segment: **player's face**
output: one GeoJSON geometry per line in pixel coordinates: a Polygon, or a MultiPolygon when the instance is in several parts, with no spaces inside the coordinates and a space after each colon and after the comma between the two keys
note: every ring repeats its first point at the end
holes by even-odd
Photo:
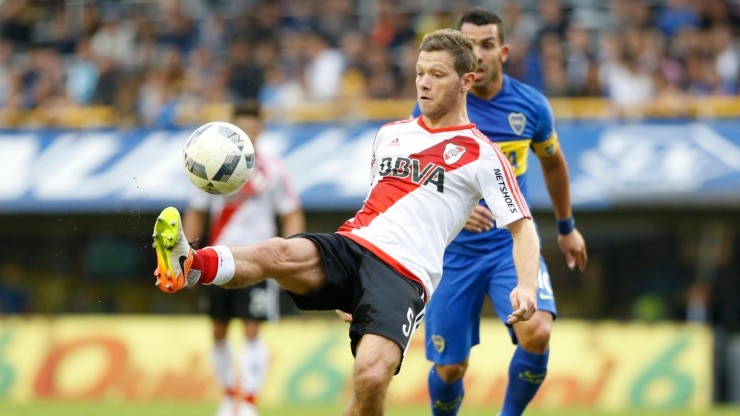
{"type": "Polygon", "coordinates": [[[234,120],[234,124],[240,128],[248,135],[252,142],[254,144],[259,136],[262,132],[263,128],[263,123],[258,117],[252,116],[243,115],[238,117],[234,120]]]}
{"type": "Polygon", "coordinates": [[[452,56],[446,51],[425,52],[421,51],[416,66],[416,82],[417,98],[420,109],[423,115],[432,119],[438,119],[449,113],[458,103],[462,90],[462,80],[455,70],[452,56]]]}
{"type": "Polygon", "coordinates": [[[503,69],[503,64],[508,56],[509,50],[508,45],[503,45],[500,43],[499,30],[498,25],[490,24],[480,26],[470,23],[463,23],[460,29],[461,33],[469,37],[475,45],[474,49],[478,62],[478,66],[476,70],[476,77],[472,88],[482,88],[501,76],[503,69]]]}

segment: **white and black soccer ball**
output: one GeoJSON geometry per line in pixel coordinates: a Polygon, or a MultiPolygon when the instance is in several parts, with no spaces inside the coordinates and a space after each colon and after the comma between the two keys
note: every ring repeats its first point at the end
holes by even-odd
{"type": "Polygon", "coordinates": [[[194,185],[207,193],[223,195],[233,193],[240,189],[251,177],[255,162],[255,153],[253,145],[247,134],[237,126],[227,122],[218,121],[208,123],[196,129],[188,138],[183,151],[184,166],[187,176],[194,185]]]}

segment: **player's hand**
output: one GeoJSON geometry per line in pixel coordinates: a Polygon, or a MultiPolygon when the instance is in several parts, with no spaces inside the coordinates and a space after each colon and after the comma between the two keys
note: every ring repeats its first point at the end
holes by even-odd
{"type": "Polygon", "coordinates": [[[477,204],[464,226],[464,229],[471,232],[480,232],[487,231],[493,228],[494,224],[494,217],[490,210],[484,206],[477,204]]]}
{"type": "Polygon", "coordinates": [[[519,322],[528,320],[533,316],[537,309],[536,296],[537,288],[528,288],[518,285],[511,291],[510,298],[513,312],[508,316],[507,323],[510,325],[519,322]]]}
{"type": "Polygon", "coordinates": [[[587,267],[588,258],[585,240],[577,229],[574,229],[573,231],[565,235],[558,235],[558,244],[566,259],[566,263],[570,270],[578,270],[581,272],[585,271],[586,265],[587,267]]]}
{"type": "Polygon", "coordinates": [[[342,311],[338,309],[335,309],[335,312],[339,318],[348,323],[352,323],[353,319],[352,314],[342,311]]]}

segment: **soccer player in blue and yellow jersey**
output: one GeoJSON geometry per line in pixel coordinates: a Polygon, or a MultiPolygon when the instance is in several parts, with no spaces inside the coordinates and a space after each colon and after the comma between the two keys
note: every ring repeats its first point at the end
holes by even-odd
{"type": "MultiPolygon", "coordinates": [[[[478,64],[474,86],[466,98],[470,120],[491,140],[498,143],[512,165],[522,190],[526,196],[527,183],[526,178],[528,152],[531,148],[539,159],[558,226],[558,242],[570,269],[584,270],[588,261],[584,239],[575,226],[571,209],[567,163],[560,149],[551,109],[545,97],[533,88],[503,74],[503,65],[509,53],[509,47],[504,42],[503,24],[499,16],[480,8],[474,8],[461,17],[459,30],[474,41],[478,64]]],[[[486,204],[482,201],[468,221],[464,229],[446,250],[442,279],[426,311],[426,357],[435,363],[430,371],[428,380],[433,416],[456,415],[464,397],[463,378],[466,371],[471,348],[479,343],[480,314],[485,295],[491,299],[499,317],[504,323],[511,312],[510,292],[516,286],[516,271],[512,254],[512,238],[506,230],[496,228],[486,204]]],[[[550,333],[557,312],[546,264],[540,259],[538,309],[533,318],[508,326],[513,342],[517,345],[509,366],[509,379],[501,416],[521,415],[538,390],[547,372],[550,333]]],[[[413,113],[419,115],[418,105],[413,113]]]]}

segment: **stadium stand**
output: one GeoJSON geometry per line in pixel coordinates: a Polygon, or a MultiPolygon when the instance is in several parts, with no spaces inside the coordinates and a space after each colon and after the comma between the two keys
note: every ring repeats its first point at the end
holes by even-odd
{"type": "MultiPolygon", "coordinates": [[[[253,1],[233,2],[214,0],[151,1],[22,0],[0,4],[0,119],[5,127],[32,127],[167,126],[192,124],[226,114],[233,100],[260,99],[273,117],[301,120],[332,117],[393,118],[404,115],[413,97],[414,59],[417,39],[428,30],[454,25],[458,11],[482,2],[421,0],[410,2],[387,0],[366,1],[340,0],[253,1]]],[[[508,25],[507,41],[513,48],[506,70],[511,75],[534,86],[551,98],[558,116],[621,117],[672,116],[720,117],[740,114],[737,97],[740,74],[740,52],[738,48],[739,2],[728,0],[689,1],[685,0],[558,0],[546,2],[499,0],[485,3],[501,13],[508,25]]]]}

